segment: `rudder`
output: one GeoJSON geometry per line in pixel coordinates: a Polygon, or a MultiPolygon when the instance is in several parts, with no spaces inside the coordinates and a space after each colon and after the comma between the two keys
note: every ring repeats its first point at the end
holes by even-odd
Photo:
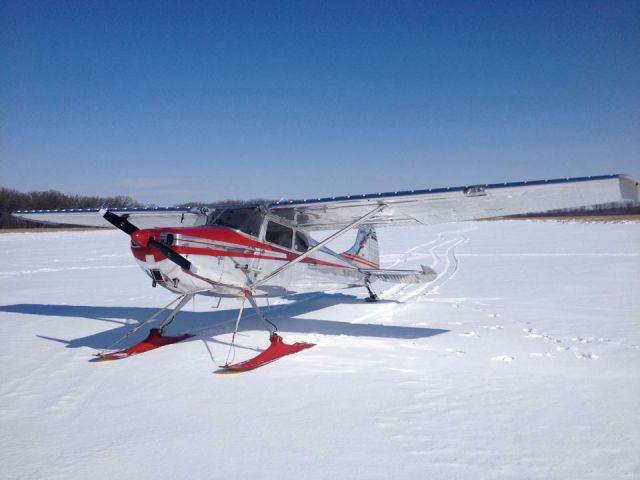
{"type": "Polygon", "coordinates": [[[367,269],[379,269],[379,250],[377,236],[374,226],[360,226],[354,244],[349,250],[340,254],[341,257],[352,262],[360,268],[367,269]]]}

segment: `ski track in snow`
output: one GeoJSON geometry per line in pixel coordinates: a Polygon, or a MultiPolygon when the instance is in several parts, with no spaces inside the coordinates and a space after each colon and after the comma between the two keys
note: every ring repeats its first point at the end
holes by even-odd
{"type": "Polygon", "coordinates": [[[407,260],[410,256],[432,259],[429,267],[434,269],[438,275],[433,281],[422,285],[396,285],[379,294],[382,299],[392,299],[402,302],[406,302],[425,294],[436,294],[440,288],[452,279],[458,270],[459,261],[456,255],[456,249],[467,242],[468,238],[459,231],[440,233],[436,239],[409,249],[397,260],[387,268],[394,268],[407,260]],[[419,252],[426,247],[430,247],[426,253],[419,252]]]}

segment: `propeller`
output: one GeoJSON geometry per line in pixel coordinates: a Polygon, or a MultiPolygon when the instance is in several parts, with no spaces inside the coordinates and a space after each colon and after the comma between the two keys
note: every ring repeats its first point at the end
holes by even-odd
{"type": "Polygon", "coordinates": [[[152,248],[183,269],[188,270],[196,270],[192,267],[192,263],[184,257],[167,246],[155,240],[146,232],[140,229],[131,223],[125,218],[117,215],[107,210],[103,214],[103,218],[116,227],[131,236],[134,242],[140,245],[152,248]]]}

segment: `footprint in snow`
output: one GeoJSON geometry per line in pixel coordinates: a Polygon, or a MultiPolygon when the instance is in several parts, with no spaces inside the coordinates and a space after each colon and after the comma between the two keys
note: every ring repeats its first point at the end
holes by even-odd
{"type": "Polygon", "coordinates": [[[465,352],[460,350],[456,350],[452,348],[447,348],[446,351],[451,354],[452,354],[459,356],[464,355],[467,353],[465,352]]]}
{"type": "Polygon", "coordinates": [[[490,359],[493,361],[500,361],[508,363],[512,362],[515,358],[515,357],[504,355],[498,355],[500,356],[495,356],[490,359]]]}
{"type": "Polygon", "coordinates": [[[485,329],[496,330],[505,328],[501,325],[486,325],[481,327],[481,328],[485,329]]]}
{"type": "Polygon", "coordinates": [[[474,331],[469,331],[471,332],[467,332],[460,334],[459,335],[459,336],[470,337],[474,337],[478,338],[480,336],[474,331]]]}
{"type": "Polygon", "coordinates": [[[492,318],[496,318],[500,317],[500,314],[498,313],[491,313],[487,315],[492,318]]]}
{"type": "Polygon", "coordinates": [[[575,337],[571,339],[572,341],[581,343],[586,344],[591,343],[596,341],[601,343],[605,341],[604,338],[597,338],[593,337],[583,338],[579,337],[575,337]]]}
{"type": "Polygon", "coordinates": [[[523,337],[526,338],[540,338],[543,336],[539,334],[537,329],[533,328],[523,328],[522,331],[527,334],[523,337]]]}
{"type": "Polygon", "coordinates": [[[575,352],[575,355],[577,359],[585,359],[589,360],[593,359],[597,359],[599,358],[598,355],[594,354],[587,354],[579,352],[575,352]]]}
{"type": "Polygon", "coordinates": [[[550,358],[553,356],[550,352],[543,352],[545,353],[539,352],[533,352],[529,355],[533,357],[538,357],[543,358],[541,357],[550,358]]]}

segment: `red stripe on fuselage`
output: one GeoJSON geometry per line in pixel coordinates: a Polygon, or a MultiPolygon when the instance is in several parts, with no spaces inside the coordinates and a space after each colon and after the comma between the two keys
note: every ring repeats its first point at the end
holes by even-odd
{"type": "Polygon", "coordinates": [[[340,256],[353,261],[357,262],[374,269],[378,269],[379,267],[380,266],[362,257],[359,257],[345,252],[338,255],[340,256]]]}
{"type": "MultiPolygon", "coordinates": [[[[153,238],[159,241],[160,233],[169,233],[193,237],[194,239],[177,238],[177,242],[198,243],[204,245],[209,245],[207,242],[200,242],[196,238],[229,244],[229,250],[225,250],[225,246],[219,245],[210,245],[215,248],[204,248],[176,245],[170,247],[179,254],[228,257],[253,258],[257,259],[274,260],[285,262],[293,260],[300,255],[272,245],[260,242],[226,227],[209,226],[205,227],[154,229],[149,229],[153,238]],[[268,252],[285,254],[285,258],[269,255],[268,252]],[[237,248],[246,249],[242,252],[236,251],[237,248]]],[[[166,258],[158,252],[148,247],[135,246],[131,248],[134,257],[145,263],[147,255],[153,255],[155,262],[166,258]]],[[[347,269],[354,268],[349,265],[342,265],[318,259],[308,257],[303,259],[301,263],[347,269]]]]}
{"type": "MultiPolygon", "coordinates": [[[[288,253],[286,258],[265,255],[258,253],[217,250],[206,248],[197,248],[177,246],[173,248],[177,253],[208,256],[220,256],[259,259],[273,260],[285,262],[291,261],[300,255],[288,253]]],[[[301,263],[305,263],[346,269],[353,268],[348,265],[341,265],[308,257],[301,260],[301,263]]]]}

